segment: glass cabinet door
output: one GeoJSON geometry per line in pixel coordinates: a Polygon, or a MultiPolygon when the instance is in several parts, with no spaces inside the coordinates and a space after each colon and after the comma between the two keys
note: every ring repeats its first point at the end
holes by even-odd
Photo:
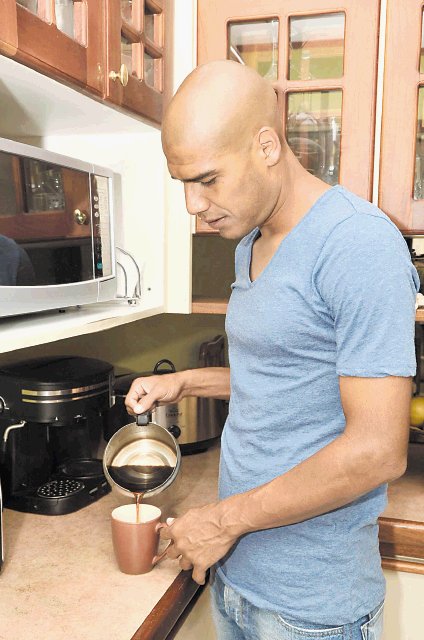
{"type": "Polygon", "coordinates": [[[252,67],[272,82],[278,96],[280,110],[289,146],[306,169],[330,185],[340,183],[366,199],[372,199],[373,153],[379,6],[379,0],[359,3],[355,0],[329,0],[325,3],[320,0],[267,0],[257,3],[240,0],[198,0],[198,64],[225,57],[252,67]]]}
{"type": "Polygon", "coordinates": [[[54,24],[58,30],[85,46],[87,41],[87,12],[83,0],[55,0],[52,2],[49,0],[16,0],[17,5],[24,8],[30,13],[42,20],[50,24],[54,24]]]}
{"type": "Polygon", "coordinates": [[[100,94],[103,92],[103,75],[102,71],[104,22],[103,0],[2,0],[0,26],[0,50],[21,62],[55,76],[63,77],[100,94]],[[3,45],[7,37],[2,33],[7,29],[16,31],[16,45],[13,50],[3,45]]]}
{"type": "Polygon", "coordinates": [[[276,81],[278,77],[278,43],[279,19],[271,18],[267,20],[238,21],[228,22],[227,45],[227,57],[232,60],[252,67],[264,77],[271,81],[276,81]]]}
{"type": "Polygon", "coordinates": [[[163,0],[123,0],[119,2],[108,0],[107,7],[108,36],[107,67],[108,84],[107,97],[117,103],[125,106],[158,122],[161,122],[164,67],[164,13],[163,0]]]}
{"type": "Polygon", "coordinates": [[[411,0],[407,3],[399,3],[395,0],[388,0],[382,123],[379,192],[379,205],[406,234],[424,234],[424,43],[423,4],[421,0],[411,0]]]}

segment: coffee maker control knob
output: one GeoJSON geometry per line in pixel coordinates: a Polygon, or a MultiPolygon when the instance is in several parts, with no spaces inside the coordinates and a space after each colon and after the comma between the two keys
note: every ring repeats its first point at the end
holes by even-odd
{"type": "Polygon", "coordinates": [[[168,431],[174,436],[174,438],[178,439],[178,438],[181,434],[181,430],[179,426],[177,425],[170,425],[172,426],[168,427],[168,431]]]}

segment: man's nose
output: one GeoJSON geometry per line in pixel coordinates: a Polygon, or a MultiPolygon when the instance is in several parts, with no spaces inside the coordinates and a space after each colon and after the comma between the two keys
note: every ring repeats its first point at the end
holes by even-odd
{"type": "Polygon", "coordinates": [[[195,183],[185,183],[184,186],[186,206],[188,213],[192,215],[199,215],[204,212],[208,210],[210,203],[208,199],[204,197],[201,193],[202,185],[195,183]]]}

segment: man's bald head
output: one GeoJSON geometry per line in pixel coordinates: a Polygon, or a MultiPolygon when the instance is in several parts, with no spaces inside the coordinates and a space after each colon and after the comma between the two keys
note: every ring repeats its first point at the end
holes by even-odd
{"type": "Polygon", "coordinates": [[[180,155],[203,147],[211,151],[221,152],[250,145],[254,136],[263,127],[272,127],[282,140],[281,125],[277,108],[277,98],[271,84],[249,67],[230,61],[215,61],[196,68],[184,81],[173,98],[165,115],[162,128],[162,138],[164,150],[168,160],[172,162],[175,154],[180,155]]]}

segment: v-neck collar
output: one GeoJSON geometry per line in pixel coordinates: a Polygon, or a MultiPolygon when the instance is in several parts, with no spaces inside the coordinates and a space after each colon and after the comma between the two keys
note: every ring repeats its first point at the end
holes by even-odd
{"type": "Polygon", "coordinates": [[[342,186],[337,184],[331,187],[322,193],[299,221],[280,242],[275,251],[266,265],[257,278],[251,280],[250,274],[253,249],[253,245],[260,235],[260,230],[257,226],[251,233],[251,238],[249,239],[249,243],[247,255],[247,267],[246,280],[249,287],[253,287],[271,267],[272,264],[280,253],[283,247],[298,231],[313,212],[317,206],[321,204],[336,191],[342,188],[342,186]]]}

